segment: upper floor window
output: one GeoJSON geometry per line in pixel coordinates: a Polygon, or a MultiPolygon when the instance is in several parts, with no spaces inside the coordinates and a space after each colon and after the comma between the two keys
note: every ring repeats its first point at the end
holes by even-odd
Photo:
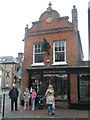
{"type": "Polygon", "coordinates": [[[66,63],[66,41],[55,41],[53,45],[53,63],[56,64],[60,64],[58,63],[62,64],[60,63],[66,63]]]}
{"type": "Polygon", "coordinates": [[[39,63],[37,64],[44,63],[44,53],[42,45],[42,43],[36,43],[34,44],[33,55],[33,64],[36,64],[39,63]]]}

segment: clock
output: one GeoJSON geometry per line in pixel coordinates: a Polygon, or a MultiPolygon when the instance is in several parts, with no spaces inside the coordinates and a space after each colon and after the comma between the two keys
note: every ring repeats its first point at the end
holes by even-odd
{"type": "Polygon", "coordinates": [[[48,17],[46,21],[47,23],[51,23],[53,19],[51,18],[53,17],[48,17]]]}

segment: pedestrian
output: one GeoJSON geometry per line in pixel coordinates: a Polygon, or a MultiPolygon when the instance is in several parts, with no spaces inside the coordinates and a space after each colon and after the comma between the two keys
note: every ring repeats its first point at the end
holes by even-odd
{"type": "Polygon", "coordinates": [[[42,108],[40,109],[44,109],[45,105],[45,97],[46,87],[45,82],[44,84],[41,80],[40,82],[39,95],[39,102],[38,100],[39,105],[39,109],[42,108]]]}
{"type": "MultiPolygon", "coordinates": [[[[32,84],[30,88],[30,94],[31,94],[33,89],[35,89],[35,90],[37,94],[37,86],[35,82],[35,79],[34,81],[33,79],[32,84]]],[[[30,99],[30,106],[31,104],[31,97],[30,99]]],[[[36,101],[36,100],[35,99],[35,101],[36,101]]]]}
{"type": "Polygon", "coordinates": [[[37,85],[35,84],[35,80],[34,82],[33,80],[32,85],[30,89],[30,92],[32,92],[32,88],[33,90],[34,88],[37,93],[37,85]]]}
{"type": "Polygon", "coordinates": [[[13,105],[15,102],[15,110],[18,111],[17,107],[17,103],[19,92],[16,86],[16,84],[13,84],[11,90],[9,92],[9,96],[11,100],[11,111],[13,111],[13,105]]]}
{"type": "Polygon", "coordinates": [[[53,105],[53,101],[54,91],[52,85],[49,85],[47,90],[46,91],[45,96],[46,94],[46,103],[48,106],[48,115],[51,116],[51,109],[52,111],[52,115],[55,115],[55,113],[53,105]]]}
{"type": "Polygon", "coordinates": [[[29,110],[29,106],[30,94],[28,88],[26,88],[26,90],[24,92],[24,97],[23,95],[24,99],[24,111],[25,109],[26,111],[27,105],[29,110]]]}
{"type": "Polygon", "coordinates": [[[31,102],[32,110],[36,109],[35,108],[35,102],[37,95],[36,91],[34,90],[36,89],[32,89],[31,98],[31,102]]]}

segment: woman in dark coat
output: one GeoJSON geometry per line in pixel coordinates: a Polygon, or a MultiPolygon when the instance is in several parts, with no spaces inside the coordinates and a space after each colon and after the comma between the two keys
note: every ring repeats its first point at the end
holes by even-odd
{"type": "Polygon", "coordinates": [[[11,100],[11,111],[13,111],[13,105],[15,101],[15,110],[18,111],[17,106],[17,97],[18,99],[19,92],[15,84],[13,84],[12,88],[9,92],[9,96],[11,100]]]}

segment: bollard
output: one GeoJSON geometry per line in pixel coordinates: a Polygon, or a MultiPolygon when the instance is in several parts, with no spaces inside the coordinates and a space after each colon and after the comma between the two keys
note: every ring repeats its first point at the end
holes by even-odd
{"type": "Polygon", "coordinates": [[[5,104],[5,92],[3,95],[3,102],[2,113],[2,118],[4,118],[4,114],[5,104]]]}
{"type": "Polygon", "coordinates": [[[0,114],[2,110],[2,94],[0,97],[0,114]]]}

